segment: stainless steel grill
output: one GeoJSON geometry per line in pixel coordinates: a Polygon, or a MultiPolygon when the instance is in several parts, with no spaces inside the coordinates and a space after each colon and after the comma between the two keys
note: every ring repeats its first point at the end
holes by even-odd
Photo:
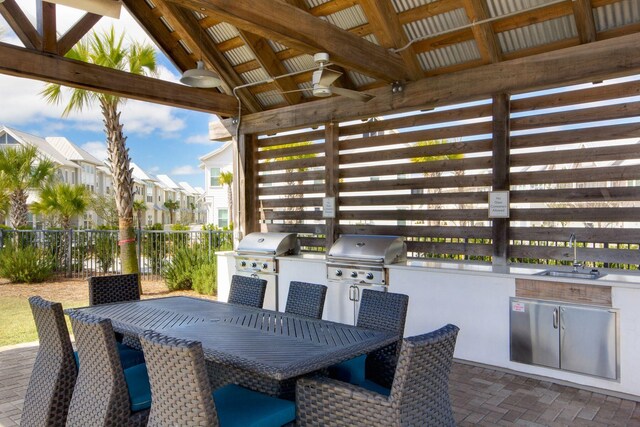
{"type": "Polygon", "coordinates": [[[343,235],[333,244],[327,256],[327,279],[334,281],[342,281],[359,284],[370,285],[388,285],[388,272],[384,265],[407,261],[407,249],[402,237],[396,236],[370,235],[343,235]]]}
{"type": "Polygon", "coordinates": [[[247,235],[240,241],[235,252],[235,266],[236,274],[263,278],[268,282],[264,305],[265,308],[278,310],[278,265],[276,257],[290,255],[297,255],[300,251],[300,245],[296,233],[283,233],[255,232],[247,235]]]}

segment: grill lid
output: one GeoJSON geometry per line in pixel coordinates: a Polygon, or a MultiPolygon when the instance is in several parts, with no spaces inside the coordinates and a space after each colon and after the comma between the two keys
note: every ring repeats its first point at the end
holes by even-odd
{"type": "Polygon", "coordinates": [[[300,247],[297,237],[297,233],[254,232],[245,236],[239,243],[236,251],[238,255],[247,254],[256,254],[277,256],[286,255],[294,255],[299,253],[300,247]]]}
{"type": "Polygon", "coordinates": [[[347,261],[353,262],[356,261],[361,261],[370,263],[374,262],[382,264],[391,264],[406,261],[407,249],[402,237],[398,236],[374,235],[343,235],[333,244],[326,259],[330,262],[347,261]]]}

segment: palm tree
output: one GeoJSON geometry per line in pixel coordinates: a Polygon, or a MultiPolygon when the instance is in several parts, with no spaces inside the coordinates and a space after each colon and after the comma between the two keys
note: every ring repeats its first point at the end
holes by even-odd
{"type": "MultiPolygon", "coordinates": [[[[130,159],[126,145],[126,139],[123,135],[119,107],[126,100],[107,93],[97,93],[79,89],[71,89],[71,98],[63,112],[63,116],[67,116],[72,110],[81,110],[95,101],[100,105],[104,120],[107,145],[113,178],[118,213],[120,256],[123,273],[137,273],[139,269],[136,252],[136,237],[133,225],[133,180],[130,165],[130,159]]],[[[113,26],[109,31],[99,34],[95,32],[82,40],[70,51],[65,56],[69,58],[110,68],[127,71],[139,75],[155,74],[156,64],[155,50],[150,46],[134,43],[127,47],[123,46],[124,34],[117,38],[113,26]]],[[[61,101],[62,90],[60,85],[48,84],[42,93],[46,100],[52,103],[57,103],[61,101]]]]}
{"type": "Polygon", "coordinates": [[[59,217],[61,226],[65,230],[71,229],[71,220],[76,216],[83,214],[88,208],[90,201],[90,197],[89,193],[85,187],[81,185],[74,185],[62,182],[55,182],[57,183],[47,185],[40,191],[40,200],[31,204],[31,210],[38,214],[53,215],[59,217]]]}
{"type": "Polygon", "coordinates": [[[166,200],[168,201],[164,202],[164,207],[165,207],[169,210],[170,218],[170,223],[173,224],[174,218],[174,211],[180,208],[180,205],[178,201],[166,200]]]}
{"type": "Polygon", "coordinates": [[[53,179],[56,167],[54,163],[47,159],[38,158],[36,146],[22,146],[18,148],[12,147],[0,150],[0,173],[2,176],[3,186],[9,194],[10,202],[10,220],[12,227],[17,228],[24,226],[27,222],[27,198],[29,189],[37,189],[53,179]]]}
{"type": "Polygon", "coordinates": [[[232,214],[233,210],[232,191],[233,173],[229,171],[221,171],[219,177],[219,184],[223,186],[227,185],[227,195],[229,210],[229,217],[233,218],[232,214]]]}
{"type": "Polygon", "coordinates": [[[138,225],[138,229],[141,230],[142,228],[143,215],[147,208],[146,202],[142,200],[134,200],[133,205],[133,209],[136,213],[138,225]]]}

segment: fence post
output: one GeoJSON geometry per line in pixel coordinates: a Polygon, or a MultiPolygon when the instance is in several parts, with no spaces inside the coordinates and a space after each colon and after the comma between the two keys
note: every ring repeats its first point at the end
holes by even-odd
{"type": "Polygon", "coordinates": [[[142,236],[142,231],[139,227],[137,231],[136,229],[137,242],[137,246],[138,264],[138,270],[141,278],[142,272],[141,268],[142,266],[141,262],[142,254],[141,244],[142,236]]]}
{"type": "Polygon", "coordinates": [[[0,229],[0,249],[1,251],[4,247],[4,231],[1,227],[0,229]]]}
{"type": "Polygon", "coordinates": [[[67,256],[67,277],[71,277],[72,273],[72,258],[73,236],[73,229],[69,229],[68,231],[69,237],[68,235],[67,256]]]}
{"type": "Polygon", "coordinates": [[[212,231],[210,228],[208,231],[208,260],[211,261],[212,259],[212,231]]]}

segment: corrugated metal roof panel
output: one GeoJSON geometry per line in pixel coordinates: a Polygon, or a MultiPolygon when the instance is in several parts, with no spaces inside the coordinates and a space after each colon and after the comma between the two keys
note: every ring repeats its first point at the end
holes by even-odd
{"type": "Polygon", "coordinates": [[[240,76],[245,83],[254,83],[265,80],[270,78],[267,72],[262,68],[258,68],[244,73],[241,73],[240,76]]]}
{"type": "Polygon", "coordinates": [[[353,71],[347,71],[348,74],[352,81],[356,87],[359,87],[370,84],[376,81],[376,80],[363,74],[353,71]]]}
{"type": "Polygon", "coordinates": [[[475,41],[467,41],[464,42],[425,52],[419,54],[418,58],[422,68],[426,71],[480,59],[481,57],[475,41]]]}
{"type": "Polygon", "coordinates": [[[256,58],[254,56],[249,48],[245,46],[240,46],[242,47],[237,48],[224,52],[224,56],[228,59],[232,66],[236,66],[243,63],[248,62],[256,58]]]}
{"type": "Polygon", "coordinates": [[[332,0],[305,0],[309,8],[312,8],[328,2],[332,0]]]}
{"type": "Polygon", "coordinates": [[[546,4],[556,2],[559,0],[487,0],[487,4],[490,16],[493,17],[502,16],[511,13],[521,11],[546,4]]]}
{"type": "Polygon", "coordinates": [[[398,13],[413,9],[420,6],[437,1],[435,0],[392,0],[393,5],[397,13],[398,13]]]}
{"type": "Polygon", "coordinates": [[[597,31],[604,31],[609,29],[616,28],[633,23],[640,22],[640,2],[637,0],[624,0],[619,2],[611,4],[595,9],[594,13],[594,17],[597,31]]]}
{"type": "Polygon", "coordinates": [[[503,52],[511,52],[564,40],[577,37],[577,32],[574,17],[571,15],[554,19],[504,32],[498,34],[498,38],[503,52]]]}
{"type": "Polygon", "coordinates": [[[410,40],[426,37],[430,35],[435,35],[445,31],[463,26],[469,24],[469,21],[466,13],[464,9],[457,9],[452,11],[437,15],[417,21],[411,22],[403,26],[410,40]]]}
{"type": "Polygon", "coordinates": [[[268,42],[272,49],[277,53],[288,49],[289,48],[275,41],[269,40],[268,41],[268,42]]]}
{"type": "Polygon", "coordinates": [[[309,69],[315,67],[315,63],[312,56],[307,54],[303,54],[295,57],[284,60],[283,63],[288,72],[295,72],[309,69]]]}
{"type": "Polygon", "coordinates": [[[285,100],[281,94],[277,91],[262,92],[264,93],[255,94],[256,99],[257,98],[261,105],[267,107],[269,106],[281,104],[285,102],[285,100]]]}
{"type": "Polygon", "coordinates": [[[369,34],[363,37],[362,38],[374,44],[379,45],[379,43],[375,35],[373,34],[369,34]]]}
{"type": "Polygon", "coordinates": [[[355,6],[347,8],[335,13],[321,18],[326,20],[330,23],[338,27],[346,30],[352,28],[360,26],[368,22],[366,17],[360,5],[355,5],[355,6]]]}
{"type": "Polygon", "coordinates": [[[149,0],[145,0],[145,1],[152,9],[156,7],[155,3],[153,1],[149,0]]]}
{"type": "Polygon", "coordinates": [[[237,29],[233,26],[229,24],[223,22],[215,25],[206,29],[207,33],[213,38],[216,43],[221,43],[239,36],[237,29]]]}
{"type": "Polygon", "coordinates": [[[182,39],[178,41],[178,42],[189,55],[193,53],[193,52],[187,44],[182,39]]]}
{"type": "Polygon", "coordinates": [[[173,28],[164,16],[162,16],[161,15],[160,20],[165,26],[169,31],[170,32],[174,32],[174,30],[173,28]]]}
{"type": "Polygon", "coordinates": [[[192,12],[194,16],[195,16],[197,20],[200,20],[206,17],[207,15],[200,13],[199,11],[193,10],[192,12]]]}

